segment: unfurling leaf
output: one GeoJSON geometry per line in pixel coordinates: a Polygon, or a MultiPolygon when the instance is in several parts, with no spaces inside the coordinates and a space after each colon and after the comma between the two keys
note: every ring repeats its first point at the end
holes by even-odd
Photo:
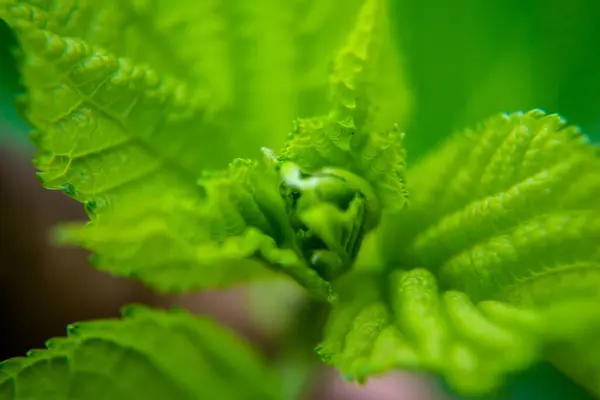
{"type": "MultiPolygon", "coordinates": [[[[332,107],[328,114],[296,121],[291,137],[282,152],[281,160],[294,162],[307,173],[328,167],[338,167],[363,177],[373,188],[382,206],[398,210],[403,208],[407,200],[404,177],[405,160],[402,139],[397,121],[382,118],[382,114],[376,105],[381,92],[375,91],[374,83],[383,63],[388,62],[387,53],[387,2],[382,0],[365,0],[353,29],[335,58],[330,79],[332,98],[332,107]]],[[[395,116],[399,118],[403,109],[402,86],[387,81],[397,91],[395,100],[387,99],[391,102],[398,103],[395,116]]],[[[392,110],[391,103],[384,107],[392,110]]]]}
{"type": "Polygon", "coordinates": [[[281,398],[279,388],[263,362],[246,344],[225,329],[206,318],[194,316],[182,311],[155,311],[139,306],[128,306],[123,311],[123,320],[102,320],[72,324],[68,330],[68,337],[52,339],[47,342],[47,350],[34,350],[27,357],[11,359],[0,364],[0,399],[76,399],[137,398],[162,400],[167,399],[195,399],[206,398],[276,400],[281,398]]]}

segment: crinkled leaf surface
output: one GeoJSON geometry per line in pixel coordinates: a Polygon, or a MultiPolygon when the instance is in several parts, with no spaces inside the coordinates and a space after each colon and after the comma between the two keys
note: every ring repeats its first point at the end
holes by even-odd
{"type": "Polygon", "coordinates": [[[558,117],[536,110],[492,118],[476,129],[455,136],[406,173],[411,203],[402,213],[388,213],[377,233],[380,243],[381,267],[368,278],[358,272],[339,288],[340,298],[334,309],[324,341],[319,351],[325,360],[337,366],[350,377],[362,379],[371,374],[394,368],[426,369],[443,375],[458,391],[468,394],[484,394],[500,387],[506,374],[529,366],[538,359],[547,355],[592,392],[600,393],[597,376],[600,369],[597,339],[600,332],[600,202],[600,158],[585,137],[558,117]],[[370,291],[362,282],[372,281],[370,291]]]}
{"type": "Polygon", "coordinates": [[[208,319],[191,315],[182,311],[158,311],[139,306],[129,306],[124,309],[122,320],[101,320],[70,325],[68,337],[52,339],[47,344],[48,349],[31,351],[26,358],[14,358],[0,364],[0,398],[5,399],[142,399],[198,399],[202,398],[253,399],[280,399],[281,395],[276,381],[256,353],[231,333],[208,319]]]}
{"type": "MultiPolygon", "coordinates": [[[[185,153],[203,166],[221,166],[233,158],[257,155],[261,145],[278,146],[282,144],[294,118],[323,114],[328,110],[328,77],[332,58],[354,24],[362,0],[320,2],[313,0],[299,0],[288,2],[265,0],[251,2],[214,0],[199,2],[188,0],[137,0],[124,3],[118,0],[98,2],[89,0],[3,0],[1,4],[6,11],[3,16],[11,25],[17,19],[32,20],[36,26],[64,37],[78,38],[89,45],[99,47],[116,57],[128,60],[136,66],[149,66],[162,79],[171,79],[184,86],[188,98],[202,104],[210,118],[196,119],[188,125],[196,137],[203,135],[203,142],[190,140],[188,144],[203,145],[186,147],[179,152],[178,159],[185,153]],[[198,129],[207,119],[222,128],[217,132],[198,129]],[[206,150],[199,158],[200,146],[206,150]]],[[[392,79],[399,86],[401,79],[397,60],[391,51],[379,68],[387,78],[386,92],[398,99],[401,94],[393,94],[392,79]]],[[[407,109],[397,109],[403,116],[407,109]]]]}
{"type": "MultiPolygon", "coordinates": [[[[279,192],[278,168],[288,161],[330,183],[336,179],[360,192],[363,205],[350,208],[367,221],[383,222],[378,231],[381,266],[365,276],[359,270],[337,285],[340,291],[320,354],[350,377],[360,378],[392,368],[419,368],[443,374],[460,392],[482,394],[500,386],[503,376],[546,355],[592,391],[599,392],[597,345],[600,297],[598,232],[600,179],[597,152],[582,135],[559,118],[536,111],[493,118],[479,128],[454,137],[407,173],[411,201],[408,210],[401,136],[394,125],[407,109],[387,31],[385,1],[371,0],[340,5],[334,2],[205,2],[194,8],[185,1],[90,2],[0,0],[0,13],[16,31],[24,51],[23,72],[28,89],[27,118],[35,127],[40,177],[48,188],[60,188],[85,204],[92,221],[83,229],[65,229],[62,238],[97,251],[97,266],[121,275],[136,276],[162,291],[190,290],[269,275],[255,264],[241,265],[240,259],[260,260],[283,269],[315,293],[330,297],[330,286],[309,265],[298,245],[299,234],[290,224],[289,206],[279,192]],[[261,145],[278,146],[290,125],[293,131],[280,156],[265,164],[237,159],[222,173],[202,174],[204,167],[222,164],[233,156],[247,156],[261,145]]],[[[357,235],[347,210],[322,201],[297,216],[330,247],[357,235]]]]}
{"type": "Polygon", "coordinates": [[[357,15],[356,23],[334,59],[332,72],[330,76],[331,108],[326,115],[297,120],[290,138],[282,152],[281,159],[296,162],[304,171],[314,171],[326,167],[339,167],[363,177],[373,188],[381,206],[397,209],[402,209],[406,201],[404,178],[405,163],[402,139],[398,123],[407,108],[406,98],[402,92],[405,88],[385,75],[390,49],[387,15],[388,11],[386,2],[381,0],[366,0],[357,15]]]}
{"type": "MultiPolygon", "coordinates": [[[[305,120],[323,120],[326,126],[325,146],[338,146],[342,153],[335,165],[360,173],[367,172],[368,179],[392,187],[391,194],[402,196],[403,184],[390,184],[403,170],[401,150],[387,131],[404,111],[372,113],[386,96],[403,101],[404,90],[392,91],[401,84],[394,52],[384,51],[390,47],[384,1],[344,2],[343,13],[336,2],[296,2],[201,2],[149,0],[127,2],[0,0],[0,14],[16,32],[22,49],[22,71],[27,90],[25,114],[36,130],[33,137],[39,151],[36,160],[40,179],[47,188],[60,189],[85,204],[91,222],[82,229],[71,227],[62,231],[61,240],[80,244],[94,252],[94,262],[99,268],[121,275],[140,278],[157,290],[172,292],[190,291],[271,275],[254,261],[262,261],[284,270],[321,297],[331,296],[329,284],[306,265],[289,224],[274,165],[236,159],[225,172],[203,173],[207,167],[224,165],[225,160],[258,151],[260,145],[277,144],[284,138],[293,117],[316,115],[305,120]],[[353,141],[346,125],[351,117],[358,133],[353,141]],[[385,133],[369,136],[369,129],[377,127],[385,133]],[[387,83],[372,79],[378,74],[389,77],[387,83]],[[340,143],[352,142],[352,148],[339,147],[340,143]],[[372,93],[381,84],[381,97],[372,93]]],[[[310,153],[334,159],[337,153],[293,145],[286,146],[285,155],[292,160],[303,160],[310,153]]]]}
{"type": "Polygon", "coordinates": [[[130,207],[140,193],[134,193],[132,201],[115,201],[109,212],[96,215],[93,206],[91,210],[91,220],[84,228],[64,226],[60,231],[62,241],[78,243],[95,251],[94,263],[101,269],[141,279],[152,287],[164,292],[182,292],[207,287],[222,287],[234,282],[269,277],[273,274],[258,262],[263,262],[287,272],[314,293],[326,297],[330,295],[330,286],[313,271],[307,268],[300,256],[294,251],[293,238],[272,171],[266,171],[250,161],[238,159],[231,164],[228,170],[216,173],[206,173],[199,179],[195,196],[175,189],[159,193],[150,193],[141,198],[149,198],[137,207],[130,207]]]}
{"type": "MultiPolygon", "coordinates": [[[[330,77],[330,110],[325,114],[296,120],[290,138],[278,157],[272,154],[275,166],[280,172],[285,185],[284,196],[291,220],[300,220],[297,224],[292,223],[303,251],[309,254],[306,258],[316,270],[347,270],[348,265],[354,262],[354,244],[361,245],[363,237],[377,225],[383,209],[401,210],[406,204],[407,196],[404,179],[404,150],[398,123],[391,123],[398,112],[382,112],[379,103],[383,98],[390,100],[390,93],[382,89],[377,91],[378,83],[387,82],[377,74],[385,70],[389,46],[387,3],[381,0],[365,0],[359,11],[354,25],[334,58],[330,77]],[[347,198],[348,193],[354,193],[352,199],[347,198]]],[[[400,111],[404,100],[401,89],[394,97],[400,111]]],[[[338,274],[319,273],[328,280],[333,280],[338,274]]],[[[393,79],[387,90],[396,86],[393,79]]],[[[390,110],[389,103],[383,108],[390,110]]]]}

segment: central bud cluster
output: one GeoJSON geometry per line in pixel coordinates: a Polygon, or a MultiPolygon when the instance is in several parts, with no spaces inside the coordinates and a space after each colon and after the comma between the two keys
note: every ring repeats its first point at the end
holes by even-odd
{"type": "Polygon", "coordinates": [[[279,167],[281,179],[280,192],[285,201],[290,224],[296,233],[296,242],[303,257],[320,276],[328,281],[334,279],[350,268],[361,246],[365,234],[376,225],[379,218],[377,200],[368,182],[359,176],[343,169],[325,168],[310,174],[303,172],[298,165],[291,162],[283,162],[279,167]]]}

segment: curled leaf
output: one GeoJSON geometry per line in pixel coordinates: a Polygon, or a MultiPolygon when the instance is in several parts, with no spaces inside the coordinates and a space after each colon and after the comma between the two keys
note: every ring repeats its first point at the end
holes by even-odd
{"type": "Polygon", "coordinates": [[[405,160],[402,139],[398,123],[403,107],[398,107],[395,116],[390,119],[383,110],[390,110],[389,104],[395,102],[403,104],[406,89],[400,82],[378,76],[394,58],[393,52],[386,51],[389,45],[387,13],[387,2],[383,0],[365,0],[352,28],[335,57],[329,80],[332,99],[328,114],[296,120],[290,139],[283,149],[280,160],[295,162],[306,174],[328,167],[338,167],[360,176],[370,183],[383,206],[399,211],[405,206],[407,199],[404,177],[405,160]],[[383,95],[387,92],[376,84],[380,83],[395,91],[395,98],[388,98],[383,95]],[[382,110],[375,105],[383,97],[388,101],[382,110]]]}

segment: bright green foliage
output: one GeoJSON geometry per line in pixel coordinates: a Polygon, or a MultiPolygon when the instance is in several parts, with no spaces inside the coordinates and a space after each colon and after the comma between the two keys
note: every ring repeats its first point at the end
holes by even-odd
{"type": "MultiPolygon", "coordinates": [[[[491,297],[514,301],[527,280],[532,283],[559,270],[568,271],[599,262],[600,250],[598,246],[600,209],[597,200],[600,195],[600,161],[595,148],[587,143],[586,137],[555,115],[545,115],[540,111],[535,110],[524,114],[503,115],[491,119],[475,132],[468,132],[451,140],[412,169],[408,177],[411,195],[411,210],[385,227],[381,237],[394,240],[394,246],[381,245],[388,263],[398,265],[420,265],[434,271],[438,276],[441,286],[465,291],[476,301],[491,297]]],[[[589,271],[588,279],[581,280],[581,284],[588,284],[597,278],[598,269],[584,268],[589,271]]],[[[524,304],[536,304],[535,300],[518,300],[524,304]]]]}
{"type": "MultiPolygon", "coordinates": [[[[28,91],[25,114],[35,129],[39,175],[46,188],[60,189],[83,203],[91,219],[88,225],[62,228],[59,239],[94,250],[96,266],[119,275],[136,277],[162,292],[181,292],[273,276],[273,270],[284,271],[316,295],[334,304],[319,354],[349,377],[361,380],[394,368],[428,370],[442,375],[462,394],[486,394],[500,387],[505,376],[546,356],[591,390],[599,394],[600,354],[593,340],[600,332],[600,158],[585,137],[558,117],[537,110],[494,117],[476,129],[458,134],[406,172],[400,123],[407,109],[406,97],[388,32],[387,5],[383,0],[346,1],[206,1],[202,2],[150,0],[96,2],[91,0],[34,1],[0,0],[0,15],[14,28],[23,50],[22,71],[28,91]],[[361,259],[361,268],[352,270],[366,234],[377,249],[361,259]],[[283,149],[278,155],[267,149],[261,162],[238,158],[256,154],[261,146],[283,149]],[[221,167],[234,159],[222,172],[205,172],[206,168],[221,167]],[[292,131],[284,144],[284,132],[292,131]]],[[[16,373],[27,363],[43,360],[61,380],[68,376],[63,354],[79,351],[73,340],[89,343],[78,332],[40,356],[4,365],[16,373]]],[[[128,327],[110,337],[112,346],[129,346],[135,322],[82,324],[96,334],[108,334],[105,326],[128,327]]],[[[177,362],[182,378],[173,372],[169,379],[183,379],[187,352],[177,362]]],[[[158,360],[156,367],[175,368],[175,356],[158,360]]],[[[235,387],[224,385],[214,398],[230,398],[235,387]]],[[[168,317],[149,317],[143,321],[151,326],[168,317]]],[[[174,324],[159,325],[177,334],[174,324]]],[[[229,346],[215,341],[213,349],[229,346]]],[[[98,368],[112,365],[101,359],[98,368]]],[[[210,359],[220,369],[223,363],[210,359]]]]}
{"type": "MultiPolygon", "coordinates": [[[[291,138],[284,149],[280,159],[295,162],[305,171],[315,171],[321,168],[334,166],[343,168],[363,177],[373,186],[382,205],[395,210],[401,210],[407,201],[404,180],[404,157],[403,146],[397,123],[387,119],[385,113],[380,113],[378,102],[383,99],[390,101],[374,82],[386,82],[377,75],[381,68],[381,59],[385,53],[385,34],[387,9],[384,1],[366,0],[358,16],[356,24],[350,33],[345,44],[335,58],[330,79],[333,105],[331,110],[326,116],[297,120],[291,138]]],[[[386,110],[402,106],[390,102],[384,106],[386,110]]]]}
{"type": "MultiPolygon", "coordinates": [[[[336,288],[339,292],[339,302],[335,305],[324,340],[317,350],[324,361],[338,367],[348,378],[363,381],[369,376],[396,369],[434,372],[443,376],[458,392],[470,395],[482,395],[499,388],[506,374],[526,368],[541,358],[543,350],[556,343],[577,343],[582,337],[596,335],[600,327],[600,314],[597,297],[580,300],[564,300],[543,308],[519,307],[496,300],[487,300],[474,304],[465,293],[453,290],[440,292],[435,276],[428,270],[419,268],[411,270],[398,270],[389,275],[375,275],[355,274],[348,277],[336,288]],[[578,310],[578,315],[572,315],[573,308],[578,310]],[[557,328],[557,320],[563,322],[557,328]]],[[[598,372],[597,353],[584,355],[589,358],[586,375],[580,380],[592,386],[598,381],[588,378],[598,372]]],[[[587,353],[594,348],[586,347],[587,353]]]]}
{"type": "Polygon", "coordinates": [[[91,207],[91,221],[84,227],[62,227],[60,240],[64,242],[79,243],[93,249],[101,256],[94,257],[96,267],[123,275],[136,277],[162,292],[182,292],[204,287],[219,287],[243,280],[270,277],[271,273],[255,261],[263,261],[288,273],[309,289],[325,297],[330,295],[329,285],[312,270],[308,269],[295,249],[294,233],[290,228],[275,177],[255,163],[238,159],[230,165],[229,170],[217,173],[206,173],[198,182],[197,192],[187,193],[173,190],[154,194],[145,202],[133,209],[130,202],[116,203],[106,214],[95,216],[91,207]]]}
{"type": "MultiPolygon", "coordinates": [[[[119,0],[98,1],[88,0],[1,0],[0,7],[5,9],[2,18],[14,26],[17,20],[31,20],[34,25],[63,37],[77,38],[89,45],[100,48],[119,59],[127,60],[135,67],[149,66],[160,79],[175,82],[187,106],[200,108],[199,112],[178,129],[194,131],[186,135],[177,135],[179,140],[187,139],[186,146],[181,145],[176,153],[178,162],[185,160],[197,171],[202,168],[220,166],[236,157],[256,156],[260,146],[278,147],[282,144],[294,118],[316,115],[328,112],[327,80],[333,56],[354,23],[363,0],[332,1],[325,3],[315,0],[297,0],[288,2],[261,0],[251,2],[216,0],[197,2],[190,0],[137,0],[124,3],[119,0]]],[[[391,78],[387,85],[390,94],[400,86],[394,55],[390,53],[382,64],[382,71],[391,78]]],[[[170,142],[165,138],[158,143],[155,137],[151,143],[161,149],[170,142]]],[[[403,116],[406,110],[399,107],[393,120],[403,116]]],[[[393,95],[396,100],[405,95],[397,91],[393,95]]],[[[60,109],[61,116],[69,110],[60,109]]],[[[29,88],[35,82],[26,82],[29,88]]]]}
{"type": "MultiPolygon", "coordinates": [[[[384,31],[387,23],[385,1],[367,0],[360,11],[355,25],[334,61],[330,80],[332,96],[332,108],[327,115],[297,120],[291,136],[279,157],[274,157],[276,165],[286,183],[298,191],[285,194],[291,198],[292,222],[296,214],[304,226],[299,227],[298,234],[303,237],[309,231],[309,241],[313,239],[313,233],[331,250],[337,245],[349,242],[360,245],[365,234],[376,226],[379,220],[382,208],[395,212],[400,210],[406,205],[407,197],[404,178],[404,151],[397,124],[383,126],[381,116],[377,109],[377,96],[370,92],[375,88],[371,84],[381,62],[381,53],[385,48],[384,31]],[[345,188],[353,190],[357,195],[350,201],[339,199],[345,188]],[[324,193],[316,196],[316,200],[306,201],[316,195],[309,189],[314,186],[322,192],[330,190],[333,196],[324,193]],[[300,175],[311,176],[303,185],[300,175]],[[302,207],[308,203],[310,209],[302,211],[302,207]],[[341,188],[334,188],[341,182],[341,188]],[[297,202],[295,196],[301,196],[297,202]]],[[[346,270],[354,259],[354,250],[346,248],[322,256],[329,258],[324,268],[314,267],[325,271],[322,276],[333,278],[346,270]]]]}
{"type": "MultiPolygon", "coordinates": [[[[388,216],[377,233],[384,266],[379,275],[371,277],[371,287],[364,283],[367,278],[358,273],[343,284],[320,353],[326,361],[338,367],[348,376],[359,379],[392,368],[424,369],[443,374],[458,391],[470,394],[484,394],[500,386],[504,375],[527,367],[544,355],[541,351],[552,348],[559,360],[563,343],[577,343],[600,334],[600,210],[597,200],[600,196],[600,159],[585,137],[558,117],[535,110],[524,114],[503,115],[491,119],[478,129],[455,136],[406,173],[412,202],[404,213],[388,216]]],[[[596,377],[600,370],[600,354],[590,345],[578,349],[594,353],[580,356],[587,369],[573,373],[592,391],[599,391],[596,377]]],[[[565,364],[565,368],[575,369],[576,361],[565,364]]]]}
{"type": "Polygon", "coordinates": [[[103,320],[79,323],[69,326],[69,337],[52,339],[47,343],[48,350],[34,350],[25,358],[15,358],[0,364],[0,399],[123,399],[132,398],[155,399],[197,399],[202,398],[245,399],[281,399],[273,377],[255,353],[235,336],[206,318],[194,317],[183,311],[155,311],[139,306],[129,306],[123,310],[123,320],[103,320]]]}
{"type": "MultiPolygon", "coordinates": [[[[60,239],[93,250],[95,265],[114,274],[139,278],[160,291],[179,292],[223,285],[272,275],[254,261],[262,261],[288,273],[320,297],[331,297],[330,286],[311,267],[292,229],[279,190],[280,177],[275,173],[275,166],[236,159],[224,173],[203,173],[206,167],[221,165],[233,155],[257,153],[260,147],[253,137],[260,136],[261,144],[279,144],[268,137],[283,138],[293,117],[313,112],[326,116],[330,107],[339,108],[339,79],[349,91],[356,84],[363,96],[367,65],[396,65],[392,57],[377,56],[371,49],[389,45],[387,34],[372,32],[378,21],[385,21],[384,2],[369,1],[360,15],[357,1],[346,4],[347,14],[313,2],[283,3],[266,0],[255,4],[208,2],[194,8],[184,1],[95,2],[91,1],[34,1],[1,0],[0,15],[14,28],[23,51],[22,71],[27,89],[26,117],[36,130],[33,138],[39,150],[36,160],[40,179],[47,188],[60,189],[85,204],[91,221],[86,227],[62,229],[60,239]],[[329,85],[326,65],[311,60],[334,59],[337,48],[341,48],[329,85]],[[369,52],[364,52],[360,32],[369,30],[369,52]],[[313,48],[313,38],[329,38],[313,48]],[[352,66],[358,56],[361,68],[355,72],[352,66]]],[[[371,140],[363,129],[357,153],[363,159],[357,164],[350,158],[339,166],[349,169],[352,161],[373,180],[385,175],[385,186],[403,202],[403,185],[392,181],[404,172],[399,144],[393,136],[371,140]]],[[[329,117],[328,127],[339,126],[340,119],[329,117]]],[[[402,118],[402,112],[381,115],[402,118]]],[[[353,230],[362,238],[362,228],[353,230]]],[[[360,115],[369,115],[363,106],[360,115]]]]}

